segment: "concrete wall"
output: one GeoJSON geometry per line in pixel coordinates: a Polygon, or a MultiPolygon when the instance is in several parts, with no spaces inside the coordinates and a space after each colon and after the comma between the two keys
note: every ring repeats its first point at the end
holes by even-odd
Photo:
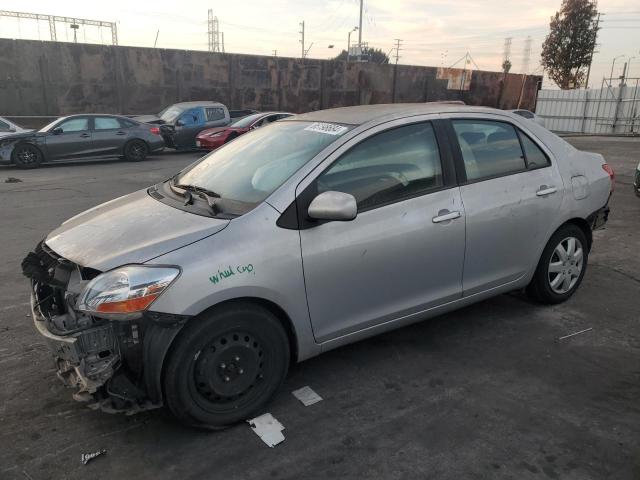
{"type": "Polygon", "coordinates": [[[318,109],[359,104],[448,100],[462,100],[468,104],[508,108],[516,108],[520,99],[521,108],[534,109],[539,78],[511,74],[504,76],[501,72],[467,71],[427,67],[364,64],[308,59],[304,60],[289,58],[131,47],[120,47],[54,42],[0,39],[0,115],[13,116],[56,115],[93,112],[131,114],[155,113],[168,104],[190,100],[219,100],[233,109],[285,110],[298,113],[318,109]]]}

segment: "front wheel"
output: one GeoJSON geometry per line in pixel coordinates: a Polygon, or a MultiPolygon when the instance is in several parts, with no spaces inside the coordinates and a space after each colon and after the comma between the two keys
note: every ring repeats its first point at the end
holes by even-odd
{"type": "Polygon", "coordinates": [[[223,428],[258,414],[274,395],[282,383],[288,370],[290,353],[287,335],[278,319],[267,309],[251,304],[233,304],[214,310],[192,320],[176,340],[167,360],[163,383],[166,404],[174,415],[185,424],[208,428],[223,428]]]}
{"type": "Polygon", "coordinates": [[[145,142],[141,140],[132,140],[125,145],[124,150],[124,158],[128,161],[141,161],[145,159],[148,154],[148,150],[147,146],[145,142]]]}
{"type": "Polygon", "coordinates": [[[588,258],[588,244],[585,234],[578,226],[571,224],[566,224],[556,231],[549,241],[542,254],[534,276],[527,289],[527,293],[533,298],[541,303],[554,304],[564,302],[574,294],[582,280],[586,270],[588,258]]]}
{"type": "Polygon", "coordinates": [[[35,168],[39,167],[43,160],[42,152],[35,146],[30,144],[20,144],[14,147],[11,157],[14,164],[20,168],[27,169],[35,168]]]}

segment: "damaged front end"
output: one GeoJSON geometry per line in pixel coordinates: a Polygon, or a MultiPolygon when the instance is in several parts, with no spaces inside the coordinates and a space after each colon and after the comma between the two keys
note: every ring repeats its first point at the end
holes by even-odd
{"type": "Polygon", "coordinates": [[[94,280],[103,275],[100,271],[78,265],[56,254],[42,241],[22,262],[23,273],[31,280],[31,305],[34,322],[38,331],[45,339],[53,354],[58,375],[65,385],[75,389],[74,399],[88,403],[90,407],[106,411],[133,413],[162,405],[161,380],[162,363],[171,343],[186,320],[186,317],[149,312],[126,316],[107,315],[105,319],[83,310],[77,306],[94,280]]]}

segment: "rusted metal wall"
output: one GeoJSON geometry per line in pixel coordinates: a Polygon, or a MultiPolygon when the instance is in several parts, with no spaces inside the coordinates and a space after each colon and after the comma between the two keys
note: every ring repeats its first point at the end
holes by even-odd
{"type": "Polygon", "coordinates": [[[219,100],[234,109],[286,110],[298,113],[318,109],[361,104],[447,100],[462,100],[468,104],[506,108],[535,108],[535,95],[540,77],[477,71],[429,67],[364,64],[319,60],[175,50],[0,39],[0,115],[56,115],[92,112],[131,114],[154,113],[170,103],[191,100],[219,100]]]}

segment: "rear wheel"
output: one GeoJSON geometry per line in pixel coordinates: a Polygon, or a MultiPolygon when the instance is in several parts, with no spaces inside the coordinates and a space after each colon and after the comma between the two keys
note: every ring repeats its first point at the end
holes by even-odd
{"type": "Polygon", "coordinates": [[[142,161],[147,157],[148,153],[148,148],[145,142],[141,140],[132,140],[125,145],[124,150],[124,158],[128,161],[142,161]]]}
{"type": "Polygon", "coordinates": [[[27,169],[35,168],[39,167],[43,160],[42,152],[35,146],[30,144],[20,144],[14,147],[11,158],[13,163],[20,168],[27,169]]]}
{"type": "Polygon", "coordinates": [[[189,425],[212,428],[222,428],[249,418],[258,413],[274,395],[282,383],[288,370],[290,353],[287,335],[277,318],[270,312],[262,307],[250,304],[236,304],[217,309],[193,320],[179,336],[168,358],[163,382],[166,404],[177,418],[189,425]]]}
{"type": "Polygon", "coordinates": [[[556,231],[545,248],[541,257],[533,279],[527,288],[527,293],[533,298],[543,303],[554,304],[566,301],[576,291],[582,280],[586,270],[588,258],[588,244],[585,234],[578,226],[571,224],[566,224],[556,231]]]}

